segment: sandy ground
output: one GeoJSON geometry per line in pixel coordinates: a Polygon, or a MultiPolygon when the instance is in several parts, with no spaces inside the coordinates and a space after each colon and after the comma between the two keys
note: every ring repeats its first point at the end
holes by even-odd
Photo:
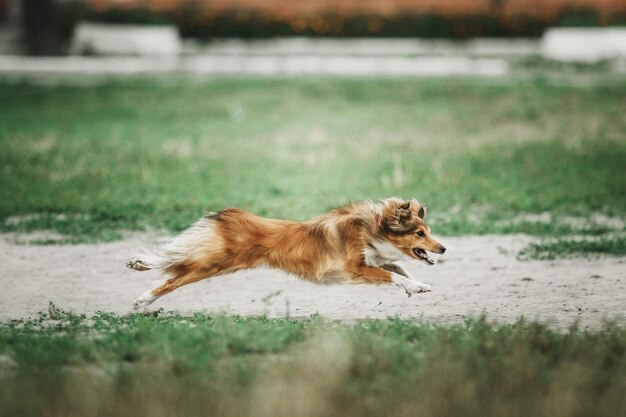
{"type": "MultiPolygon", "coordinates": [[[[607,318],[624,324],[626,318],[626,258],[574,259],[551,261],[518,261],[516,253],[532,239],[524,235],[442,238],[449,250],[433,267],[409,261],[403,264],[421,281],[430,284],[433,291],[408,298],[403,291],[389,286],[345,285],[319,286],[305,282],[278,271],[263,269],[246,271],[202,281],[182,288],[150,305],[151,310],[162,308],[187,313],[199,311],[214,313],[223,312],[231,314],[304,317],[317,313],[330,319],[382,318],[392,316],[415,318],[434,323],[460,322],[469,316],[484,315],[498,323],[512,322],[523,316],[528,319],[537,319],[561,329],[578,320],[583,327],[596,328],[607,318]]],[[[0,320],[28,317],[47,308],[49,300],[61,308],[88,314],[98,311],[129,313],[133,299],[142,293],[161,284],[164,278],[156,271],[139,272],[125,269],[125,261],[143,247],[151,247],[164,239],[146,235],[137,235],[118,242],[95,244],[39,246],[21,243],[25,236],[0,233],[0,259],[2,264],[0,302],[0,320]]]]}

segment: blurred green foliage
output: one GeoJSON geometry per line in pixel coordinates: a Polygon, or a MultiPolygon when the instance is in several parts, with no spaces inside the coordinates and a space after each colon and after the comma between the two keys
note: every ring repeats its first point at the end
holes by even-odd
{"type": "Polygon", "coordinates": [[[469,2],[456,6],[449,1],[438,9],[422,7],[407,8],[391,2],[383,15],[368,10],[359,12],[352,7],[311,11],[304,15],[302,9],[283,2],[271,2],[263,8],[234,6],[229,8],[207,6],[201,1],[182,1],[162,8],[149,8],[139,2],[133,6],[115,7],[94,8],[81,3],[73,2],[57,5],[57,18],[61,32],[68,38],[78,21],[92,21],[123,24],[171,24],[177,26],[182,36],[208,40],[227,37],[246,38],[288,37],[293,36],[332,37],[470,38],[475,37],[534,37],[541,36],[547,28],[555,26],[587,27],[591,26],[624,25],[624,17],[615,4],[602,7],[575,7],[567,6],[542,10],[538,8],[523,10],[507,7],[506,1],[492,1],[487,12],[482,5],[469,2]]]}
{"type": "Polygon", "coordinates": [[[155,314],[122,317],[104,313],[89,318],[72,314],[51,306],[50,312],[31,320],[21,320],[0,324],[0,414],[27,416],[158,415],[283,416],[423,416],[622,416],[626,410],[622,395],[626,387],[626,331],[620,326],[607,324],[593,332],[574,327],[566,331],[553,330],[541,324],[522,321],[508,325],[493,325],[483,319],[471,319],[460,325],[438,326],[397,319],[363,320],[349,325],[315,318],[299,320],[196,315],[155,314]]]}

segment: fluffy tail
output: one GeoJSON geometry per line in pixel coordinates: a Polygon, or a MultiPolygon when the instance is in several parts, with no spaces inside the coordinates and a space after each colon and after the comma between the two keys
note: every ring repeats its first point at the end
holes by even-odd
{"type": "Polygon", "coordinates": [[[215,221],[210,217],[204,217],[196,222],[190,227],[161,248],[150,251],[143,248],[143,253],[130,259],[126,264],[128,268],[140,271],[155,269],[166,270],[170,267],[192,257],[206,246],[206,243],[215,240],[216,236],[215,229],[215,221]]]}

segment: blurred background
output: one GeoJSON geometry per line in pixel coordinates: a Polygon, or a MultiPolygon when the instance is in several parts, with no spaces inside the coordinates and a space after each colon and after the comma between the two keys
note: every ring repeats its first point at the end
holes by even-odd
{"type": "MultiPolygon", "coordinates": [[[[144,229],[147,224],[180,231],[203,211],[237,205],[267,216],[302,219],[351,200],[399,195],[426,198],[442,215],[438,224],[442,233],[577,233],[583,226],[600,234],[612,228],[581,223],[578,227],[553,221],[556,214],[589,218],[593,213],[619,217],[626,211],[623,172],[625,146],[626,2],[622,0],[205,0],[0,0],[0,103],[4,126],[0,142],[6,197],[0,205],[0,217],[46,214],[4,222],[5,230],[51,228],[83,238],[119,235],[106,230],[144,229]],[[57,217],[72,212],[78,217],[57,217]]],[[[617,250],[625,251],[622,236],[617,250]]]]}
{"type": "MultiPolygon", "coordinates": [[[[391,0],[382,2],[373,0],[349,0],[338,2],[326,0],[79,0],[0,0],[0,52],[15,55],[150,55],[173,56],[196,54],[241,55],[274,55],[295,54],[351,56],[356,55],[410,57],[418,55],[464,55],[541,57],[559,61],[590,62],[623,59],[626,54],[624,27],[626,23],[626,3],[622,0],[391,0]],[[426,42],[427,39],[466,41],[462,42],[426,42]],[[226,39],[250,40],[251,42],[225,42],[226,39]],[[253,42],[278,38],[281,42],[253,42]],[[362,42],[344,42],[348,39],[358,39],[362,42]],[[386,43],[376,42],[386,38],[386,43]]],[[[251,64],[259,72],[316,73],[320,72],[361,73],[397,72],[410,75],[448,73],[444,71],[426,71],[413,61],[390,61],[379,65],[362,59],[363,69],[348,70],[350,63],[326,62],[313,59],[306,63],[256,61],[251,64]],[[280,65],[290,67],[281,71],[271,69],[280,65]]],[[[502,74],[509,68],[502,63],[484,62],[485,68],[474,68],[466,72],[491,75],[502,74]]],[[[245,64],[225,59],[221,72],[255,72],[254,68],[243,71],[245,64]]],[[[213,65],[205,62],[200,68],[213,65]]]]}
{"type": "Polygon", "coordinates": [[[58,54],[66,51],[76,25],[82,21],[136,24],[170,24],[176,26],[182,37],[206,40],[223,37],[246,38],[260,38],[294,36],[333,37],[405,37],[466,39],[472,37],[540,37],[548,28],[568,26],[581,27],[599,27],[626,25],[626,2],[619,0],[391,0],[383,2],[374,0],[349,0],[338,2],[326,0],[37,0],[0,0],[0,17],[5,25],[21,33],[21,46],[25,52],[36,54],[58,54]]]}

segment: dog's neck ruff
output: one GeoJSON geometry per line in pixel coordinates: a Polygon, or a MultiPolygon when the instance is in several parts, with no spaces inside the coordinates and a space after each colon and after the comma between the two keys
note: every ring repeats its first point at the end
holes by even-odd
{"type": "Polygon", "coordinates": [[[379,240],[372,240],[363,252],[366,264],[372,266],[380,266],[391,262],[395,262],[407,257],[405,254],[393,245],[391,243],[379,240]]]}

